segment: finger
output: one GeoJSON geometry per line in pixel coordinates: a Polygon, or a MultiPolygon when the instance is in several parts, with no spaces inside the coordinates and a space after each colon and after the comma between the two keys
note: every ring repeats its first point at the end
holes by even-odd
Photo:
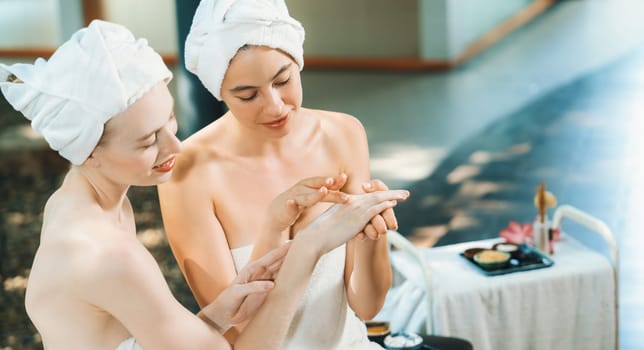
{"type": "Polygon", "coordinates": [[[320,201],[324,202],[339,203],[345,203],[349,200],[349,195],[345,193],[340,191],[330,190],[320,201]]]}
{"type": "Polygon", "coordinates": [[[342,173],[332,177],[332,182],[327,184],[326,186],[331,190],[338,190],[340,189],[346,184],[348,177],[346,173],[342,172],[342,173]]]}
{"type": "Polygon", "coordinates": [[[231,317],[230,322],[233,324],[239,324],[245,321],[256,313],[259,308],[264,302],[268,293],[257,293],[246,299],[233,316],[231,317]]]}
{"type": "Polygon", "coordinates": [[[312,206],[317,203],[321,201],[328,195],[329,191],[324,185],[318,189],[307,189],[304,191],[302,191],[293,197],[293,200],[297,207],[298,212],[305,208],[312,206]]]}
{"type": "Polygon", "coordinates": [[[394,231],[398,230],[398,223],[393,209],[387,209],[381,213],[381,215],[385,222],[387,228],[394,231]]]}
{"type": "Polygon", "coordinates": [[[372,224],[368,224],[363,231],[368,238],[372,240],[376,240],[378,237],[378,233],[372,224]]]}
{"type": "Polygon", "coordinates": [[[242,300],[248,296],[252,294],[261,293],[265,293],[273,289],[275,284],[273,281],[265,280],[260,280],[256,281],[252,281],[247,283],[239,284],[235,285],[232,292],[235,299],[242,300]]]}
{"type": "Polygon", "coordinates": [[[367,193],[370,193],[376,191],[385,191],[390,189],[388,187],[385,183],[378,179],[374,179],[367,182],[363,183],[362,188],[363,186],[363,190],[367,193]]]}
{"type": "Polygon", "coordinates": [[[264,266],[269,266],[278,261],[283,260],[291,246],[291,241],[284,243],[278,247],[273,249],[260,258],[255,261],[255,262],[264,266]]]}
{"type": "Polygon", "coordinates": [[[371,224],[375,230],[378,235],[385,234],[387,230],[387,226],[384,219],[381,215],[377,215],[372,218],[371,223],[371,224]]]}
{"type": "Polygon", "coordinates": [[[361,232],[357,234],[356,237],[358,239],[361,241],[364,241],[366,238],[366,234],[363,232],[361,232]]]}
{"type": "Polygon", "coordinates": [[[283,265],[284,259],[281,259],[270,266],[268,267],[267,272],[273,274],[274,274],[280,270],[282,265],[283,265]]]}
{"type": "Polygon", "coordinates": [[[392,208],[396,206],[398,202],[395,200],[388,200],[377,203],[369,208],[366,212],[367,216],[372,218],[377,215],[381,212],[387,209],[392,208]]]}
{"type": "Polygon", "coordinates": [[[409,196],[409,191],[405,190],[388,190],[384,191],[378,191],[371,193],[364,194],[358,195],[351,195],[351,200],[363,201],[363,204],[370,206],[376,203],[385,201],[390,200],[402,201],[406,200],[409,196]]]}
{"type": "Polygon", "coordinates": [[[270,251],[263,256],[256,260],[247,264],[238,274],[233,283],[244,283],[252,279],[253,276],[260,276],[265,274],[266,270],[270,270],[270,266],[279,261],[284,259],[290,247],[290,241],[270,251]]]}
{"type": "Polygon", "coordinates": [[[314,189],[318,189],[323,186],[331,189],[336,190],[340,188],[345,184],[347,179],[347,175],[343,173],[333,176],[320,176],[310,177],[302,180],[297,183],[294,187],[302,186],[314,189]]]}

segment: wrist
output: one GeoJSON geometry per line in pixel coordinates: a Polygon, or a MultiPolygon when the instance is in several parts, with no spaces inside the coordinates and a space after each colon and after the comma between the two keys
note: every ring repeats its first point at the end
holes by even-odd
{"type": "Polygon", "coordinates": [[[216,316],[215,310],[208,310],[213,308],[207,306],[196,315],[210,327],[214,329],[219,333],[222,334],[226,333],[233,325],[216,316]]]}
{"type": "Polygon", "coordinates": [[[319,239],[315,239],[315,233],[308,230],[302,230],[292,241],[290,251],[294,252],[294,254],[301,255],[307,257],[312,257],[315,262],[317,262],[321,256],[325,254],[326,252],[324,248],[321,244],[319,239]]]}

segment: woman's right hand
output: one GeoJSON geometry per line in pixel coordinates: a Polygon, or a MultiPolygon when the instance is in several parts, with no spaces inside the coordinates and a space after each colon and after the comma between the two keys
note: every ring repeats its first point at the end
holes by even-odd
{"type": "Polygon", "coordinates": [[[305,209],[314,205],[320,202],[339,203],[345,203],[350,197],[346,194],[339,191],[345,184],[347,180],[347,175],[343,173],[332,177],[311,177],[300,181],[274,199],[269,206],[267,224],[270,232],[281,232],[289,228],[299,217],[305,209]]]}
{"type": "Polygon", "coordinates": [[[275,279],[291,244],[286,243],[272,250],[260,258],[247,264],[239,273],[229,286],[222,291],[213,302],[202,310],[209,320],[211,325],[218,329],[222,334],[232,326],[237,325],[253,317],[264,301],[268,292],[273,289],[275,279]]]}
{"type": "Polygon", "coordinates": [[[313,244],[320,255],[324,254],[346,242],[354,237],[362,231],[367,223],[375,216],[388,209],[392,208],[400,201],[406,200],[409,196],[409,192],[405,190],[388,190],[364,194],[348,195],[349,198],[345,204],[336,204],[331,207],[300,232],[295,239],[305,239],[309,244],[313,244]]]}

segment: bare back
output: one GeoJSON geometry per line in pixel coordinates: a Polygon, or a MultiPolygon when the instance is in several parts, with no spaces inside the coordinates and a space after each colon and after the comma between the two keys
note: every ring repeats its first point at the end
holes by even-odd
{"type": "Polygon", "coordinates": [[[69,198],[64,189],[56,192],[49,200],[45,208],[41,241],[30,274],[26,298],[26,308],[30,317],[40,332],[47,349],[115,349],[119,343],[130,336],[128,331],[111,315],[87,300],[84,294],[88,289],[83,277],[102,264],[101,258],[110,254],[109,250],[121,246],[119,249],[135,249],[136,242],[128,242],[128,235],[134,240],[134,235],[130,235],[101,218],[101,212],[97,205],[84,205],[75,198],[69,198]]]}
{"type": "Polygon", "coordinates": [[[32,266],[27,289],[26,310],[42,337],[45,348],[49,350],[69,350],[80,349],[114,350],[123,341],[133,336],[146,348],[178,348],[179,344],[189,345],[185,340],[196,334],[210,334],[209,328],[174,299],[156,262],[148,250],[137,240],[132,208],[126,197],[118,209],[106,210],[96,203],[79,185],[78,178],[70,180],[68,175],[61,188],[51,196],[45,208],[41,241],[32,266]]]}

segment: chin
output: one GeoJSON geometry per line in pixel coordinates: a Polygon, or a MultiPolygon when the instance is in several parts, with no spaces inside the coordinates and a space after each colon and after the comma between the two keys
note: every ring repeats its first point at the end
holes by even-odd
{"type": "Polygon", "coordinates": [[[171,171],[166,173],[159,173],[153,172],[145,177],[140,179],[134,183],[131,184],[134,186],[144,187],[151,186],[155,186],[166,182],[170,180],[172,173],[171,171]]]}

